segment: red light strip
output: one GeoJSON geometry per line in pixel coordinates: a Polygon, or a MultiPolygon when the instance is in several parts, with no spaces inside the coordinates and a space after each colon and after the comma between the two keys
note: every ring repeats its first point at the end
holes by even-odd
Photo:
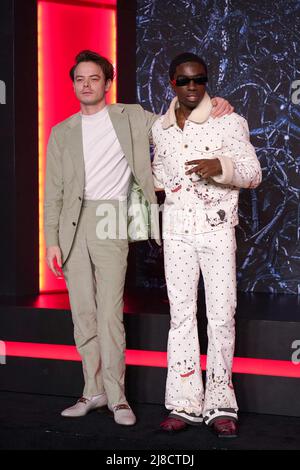
{"type": "MultiPolygon", "coordinates": [[[[73,361],[79,361],[81,360],[75,346],[38,343],[12,342],[3,341],[2,346],[3,351],[3,342],[5,346],[5,353],[7,357],[21,357],[45,359],[73,361]]],[[[233,364],[233,372],[236,373],[296,378],[300,378],[300,364],[295,364],[289,361],[262,359],[246,358],[235,357],[233,364]]],[[[158,367],[167,368],[167,352],[136,350],[126,350],[126,364],[135,366],[158,367]]],[[[201,354],[201,362],[202,370],[206,370],[206,356],[201,354]]]]}
{"type": "Polygon", "coordinates": [[[116,11],[117,7],[115,3],[116,0],[109,1],[95,0],[37,0],[40,2],[44,2],[60,4],[69,5],[73,6],[98,8],[100,7],[106,9],[112,9],[116,11]]]}
{"type": "MultiPolygon", "coordinates": [[[[81,49],[90,49],[95,50],[108,57],[116,68],[117,60],[117,7],[116,0],[37,0],[38,16],[38,83],[39,105],[39,211],[39,286],[41,292],[58,292],[65,291],[66,287],[63,279],[56,279],[47,268],[45,257],[46,249],[44,235],[44,188],[47,140],[52,126],[79,110],[78,103],[74,97],[69,76],[69,68],[74,62],[74,57],[81,49]],[[59,73],[60,80],[56,80],[59,73]]],[[[107,95],[107,103],[113,103],[117,102],[117,95],[116,80],[114,80],[111,89],[107,95]]]]}

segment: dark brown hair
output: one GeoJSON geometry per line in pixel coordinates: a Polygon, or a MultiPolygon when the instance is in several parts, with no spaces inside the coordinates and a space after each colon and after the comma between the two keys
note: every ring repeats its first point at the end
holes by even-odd
{"type": "Polygon", "coordinates": [[[94,62],[101,67],[105,77],[105,81],[109,80],[113,80],[114,76],[114,70],[113,66],[109,60],[95,52],[90,50],[82,50],[76,55],[75,59],[75,63],[70,70],[69,74],[72,81],[74,82],[75,70],[78,64],[82,62],[94,62]]]}

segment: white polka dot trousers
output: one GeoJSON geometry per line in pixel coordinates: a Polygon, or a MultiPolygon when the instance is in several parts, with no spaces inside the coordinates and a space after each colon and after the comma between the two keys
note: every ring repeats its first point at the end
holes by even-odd
{"type": "Polygon", "coordinates": [[[164,241],[165,271],[170,304],[171,322],[168,341],[168,372],[166,388],[166,408],[174,412],[181,412],[195,416],[202,415],[206,424],[211,425],[216,418],[223,416],[237,419],[237,405],[232,383],[231,374],[235,340],[236,276],[236,262],[235,258],[236,246],[234,227],[195,235],[168,235],[164,241]],[[203,386],[200,362],[200,351],[197,324],[197,297],[200,272],[202,272],[204,282],[208,328],[208,343],[205,392],[203,386]]]}

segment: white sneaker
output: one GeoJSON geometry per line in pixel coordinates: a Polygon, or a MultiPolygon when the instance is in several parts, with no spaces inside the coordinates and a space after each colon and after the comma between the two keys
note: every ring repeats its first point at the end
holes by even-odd
{"type": "Polygon", "coordinates": [[[82,397],[78,400],[76,404],[66,409],[61,412],[61,416],[66,417],[79,417],[84,416],[90,411],[107,405],[107,398],[105,393],[89,398],[82,397]]]}
{"type": "Polygon", "coordinates": [[[110,410],[114,413],[114,419],[117,424],[128,426],[134,425],[136,422],[136,418],[132,410],[128,404],[121,404],[112,407],[108,406],[110,410]]]}
{"type": "Polygon", "coordinates": [[[182,421],[187,423],[188,424],[198,426],[196,425],[201,425],[203,421],[203,417],[202,415],[198,415],[194,413],[188,413],[183,410],[177,411],[179,410],[173,410],[169,415],[170,418],[180,419],[182,421]]]}

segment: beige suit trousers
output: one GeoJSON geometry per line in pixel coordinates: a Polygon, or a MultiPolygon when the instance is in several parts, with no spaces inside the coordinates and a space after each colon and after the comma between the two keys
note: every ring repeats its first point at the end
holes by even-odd
{"type": "Polygon", "coordinates": [[[83,371],[85,384],[83,396],[88,397],[100,394],[105,391],[110,405],[126,403],[124,388],[125,366],[125,333],[123,323],[123,292],[127,265],[128,245],[128,240],[115,238],[99,239],[96,233],[97,224],[101,218],[95,214],[99,204],[113,203],[118,211],[119,205],[117,201],[84,201],[73,245],[69,256],[63,268],[65,278],[69,293],[74,329],[75,344],[82,359],[83,371]]]}

